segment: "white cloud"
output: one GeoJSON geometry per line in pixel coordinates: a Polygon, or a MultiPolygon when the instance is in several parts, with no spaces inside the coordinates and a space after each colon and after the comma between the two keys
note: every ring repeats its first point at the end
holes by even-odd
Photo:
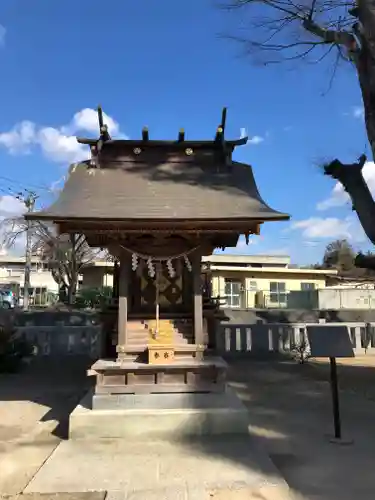
{"type": "Polygon", "coordinates": [[[4,46],[5,44],[5,39],[7,30],[6,29],[3,25],[0,24],[0,47],[4,46]]]}
{"type": "Polygon", "coordinates": [[[263,142],[264,140],[264,138],[260,136],[256,135],[252,137],[248,140],[249,145],[250,144],[257,145],[263,142]]]}
{"type": "MultiPolygon", "coordinates": [[[[339,182],[337,182],[331,192],[331,194],[328,199],[323,200],[317,204],[317,210],[322,211],[335,207],[343,206],[348,202],[350,202],[350,197],[339,182]]],[[[362,172],[365,180],[369,188],[373,195],[375,195],[375,166],[374,162],[367,162],[364,166],[362,172]]]]}
{"type": "MultiPolygon", "coordinates": [[[[97,136],[99,132],[97,113],[94,109],[86,108],[74,114],[72,121],[67,125],[59,128],[49,127],[41,127],[30,121],[24,121],[17,124],[8,132],[0,133],[0,145],[6,148],[10,154],[22,154],[29,153],[32,147],[39,147],[44,155],[51,160],[60,163],[71,163],[87,159],[89,155],[88,147],[80,144],[76,140],[75,134],[80,131],[92,133],[97,136]]],[[[108,124],[109,132],[113,135],[118,135],[121,137],[125,137],[119,130],[119,125],[113,118],[103,113],[104,123],[108,124]]]]}
{"type": "MultiPolygon", "coordinates": [[[[91,133],[97,136],[99,131],[98,116],[97,111],[93,109],[89,108],[85,108],[75,114],[71,122],[68,126],[62,128],[62,132],[71,135],[76,133],[80,131],[86,131],[91,133]]],[[[104,123],[108,126],[109,133],[114,136],[119,135],[119,124],[115,120],[105,113],[103,111],[103,119],[104,123]]]]}
{"type": "Polygon", "coordinates": [[[343,116],[351,117],[352,118],[362,120],[364,119],[364,109],[363,105],[355,105],[357,106],[352,106],[349,111],[347,111],[343,112],[343,116]]]}
{"type": "Polygon", "coordinates": [[[0,197],[0,218],[2,219],[21,215],[25,212],[25,208],[24,204],[20,200],[13,196],[9,195],[4,196],[0,197]]]}
{"type": "Polygon", "coordinates": [[[11,154],[29,153],[30,147],[35,141],[36,133],[36,129],[35,124],[29,121],[23,121],[16,125],[9,131],[4,133],[0,133],[0,145],[4,146],[11,154]]]}
{"type": "Polygon", "coordinates": [[[291,223],[290,230],[300,230],[303,237],[308,239],[319,238],[328,238],[349,237],[350,235],[348,221],[332,217],[328,218],[310,217],[312,218],[291,223]]]}
{"type": "Polygon", "coordinates": [[[350,201],[350,198],[344,189],[341,183],[337,182],[331,192],[330,197],[317,203],[316,208],[319,211],[324,211],[331,208],[341,206],[345,204],[350,201]]]}
{"type": "MultiPolygon", "coordinates": [[[[249,138],[247,144],[257,145],[264,141],[264,138],[258,135],[252,136],[254,137],[249,138]]],[[[243,138],[248,136],[246,128],[241,128],[240,131],[240,137],[243,138]]]]}
{"type": "Polygon", "coordinates": [[[357,119],[364,119],[364,110],[363,106],[354,106],[352,109],[352,116],[357,119]]]}
{"type": "Polygon", "coordinates": [[[319,217],[310,217],[309,219],[293,222],[288,229],[288,231],[300,231],[303,238],[308,240],[325,239],[335,239],[344,238],[352,241],[359,242],[364,241],[366,238],[362,228],[356,219],[352,216],[349,216],[344,219],[341,219],[334,217],[323,218],[319,217]]]}
{"type": "Polygon", "coordinates": [[[78,143],[75,136],[70,135],[70,136],[63,134],[60,130],[50,127],[39,129],[36,141],[40,146],[45,156],[52,161],[73,163],[81,160],[88,159],[89,155],[89,151],[87,146],[78,143]]]}

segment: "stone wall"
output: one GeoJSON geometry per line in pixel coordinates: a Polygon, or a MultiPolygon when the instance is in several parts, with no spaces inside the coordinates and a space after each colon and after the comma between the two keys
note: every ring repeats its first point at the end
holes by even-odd
{"type": "Polygon", "coordinates": [[[94,313],[79,311],[31,311],[29,312],[20,312],[13,315],[13,322],[18,334],[31,343],[34,347],[34,354],[37,356],[48,356],[59,357],[80,355],[96,359],[100,358],[103,352],[103,336],[98,314],[94,313]]]}

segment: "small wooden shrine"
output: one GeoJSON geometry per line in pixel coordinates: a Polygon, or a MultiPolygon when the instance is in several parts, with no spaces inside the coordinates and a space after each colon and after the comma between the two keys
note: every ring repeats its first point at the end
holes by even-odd
{"type": "Polygon", "coordinates": [[[91,153],[91,159],[71,166],[67,180],[57,201],[45,210],[28,214],[26,218],[53,221],[60,232],[85,234],[89,246],[106,248],[118,261],[115,271],[115,288],[118,294],[116,359],[100,359],[92,367],[91,372],[97,375],[96,394],[113,394],[179,392],[209,392],[225,390],[225,363],[208,349],[207,317],[204,310],[202,295],[201,258],[219,248],[236,246],[239,235],[259,234],[262,222],[286,220],[288,215],[274,211],[260,197],[250,166],[231,160],[235,147],[246,144],[247,138],[228,141],[225,137],[226,109],[222,112],[222,119],[211,140],[188,140],[182,129],[174,141],[152,140],[147,128],[143,128],[141,140],[115,140],[110,137],[100,107],[98,111],[100,134],[98,139],[77,139],[79,143],[89,145],[91,153]]]}

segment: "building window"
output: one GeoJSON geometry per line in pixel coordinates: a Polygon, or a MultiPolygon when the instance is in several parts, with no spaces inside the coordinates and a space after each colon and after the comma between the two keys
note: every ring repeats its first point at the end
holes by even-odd
{"type": "Polygon", "coordinates": [[[301,291],[308,291],[315,290],[315,283],[309,282],[304,282],[302,283],[301,284],[301,291]]]}
{"type": "Polygon", "coordinates": [[[227,307],[234,308],[239,308],[241,304],[241,294],[242,282],[238,281],[226,279],[225,282],[225,289],[226,303],[227,307]]]}
{"type": "Polygon", "coordinates": [[[270,282],[270,302],[276,304],[286,304],[287,300],[286,299],[286,289],[285,282],[270,282]]]}

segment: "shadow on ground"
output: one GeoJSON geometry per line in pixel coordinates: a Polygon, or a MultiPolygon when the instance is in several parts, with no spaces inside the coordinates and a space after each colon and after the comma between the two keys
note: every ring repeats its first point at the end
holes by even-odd
{"type": "MultiPolygon", "coordinates": [[[[226,439],[222,437],[213,439],[188,440],[185,445],[200,455],[226,459],[238,465],[239,469],[248,468],[265,475],[270,474],[269,464],[255,459],[256,454],[248,452],[259,446],[266,449],[270,458],[296,493],[306,500],[351,500],[357,497],[363,500],[372,499],[375,488],[375,476],[372,471],[375,455],[373,444],[375,437],[374,417],[375,413],[375,368],[359,366],[339,366],[339,377],[343,432],[344,436],[355,439],[352,446],[332,445],[326,436],[332,434],[332,414],[327,365],[311,363],[302,365],[289,360],[256,361],[243,358],[236,361],[230,361],[229,382],[249,410],[250,440],[242,437],[226,439]]],[[[67,438],[69,415],[91,384],[85,370],[90,364],[89,360],[72,358],[64,362],[55,362],[51,359],[35,363],[17,375],[0,375],[0,402],[30,402],[41,408],[37,414],[42,421],[55,420],[59,422],[55,432],[60,438],[67,438]]]]}
{"type": "MultiPolygon", "coordinates": [[[[375,368],[362,366],[338,366],[343,437],[354,439],[353,445],[345,446],[331,443],[329,438],[333,436],[333,424],[330,387],[328,382],[329,365],[313,363],[300,364],[290,360],[280,360],[258,361],[242,359],[230,362],[229,381],[249,411],[249,425],[252,438],[256,444],[267,450],[269,456],[298,497],[311,500],[351,500],[355,497],[372,500],[375,489],[375,479],[370,466],[375,460],[375,451],[372,444],[375,438],[374,416],[375,412],[375,368]]],[[[208,440],[202,443],[206,453],[213,456],[221,453],[219,440],[208,440]]],[[[232,460],[240,464],[246,463],[246,458],[233,446],[225,450],[232,460]]]]}
{"type": "Polygon", "coordinates": [[[68,437],[68,429],[69,415],[91,385],[91,380],[86,374],[87,369],[93,362],[85,357],[72,357],[65,360],[48,358],[35,360],[29,365],[24,367],[19,373],[11,374],[0,374],[0,413],[2,417],[0,421],[0,441],[20,437],[33,429],[37,422],[56,421],[55,435],[63,439],[68,437]]]}

